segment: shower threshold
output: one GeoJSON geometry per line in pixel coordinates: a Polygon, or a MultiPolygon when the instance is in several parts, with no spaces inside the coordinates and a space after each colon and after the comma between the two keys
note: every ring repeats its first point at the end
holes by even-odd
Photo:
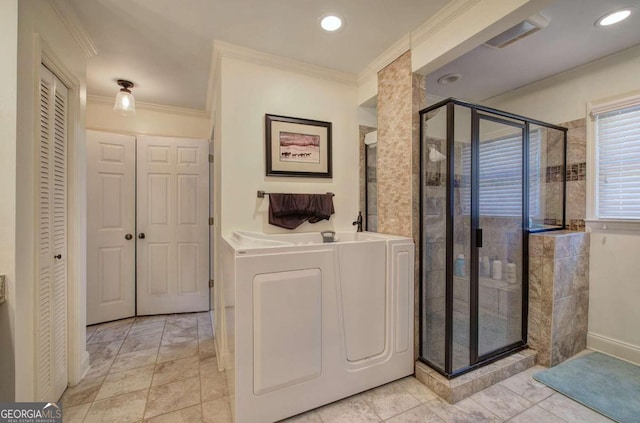
{"type": "Polygon", "coordinates": [[[455,403],[476,393],[490,386],[500,382],[535,365],[537,352],[528,348],[452,379],[447,378],[421,361],[417,361],[415,367],[415,377],[422,383],[435,392],[442,398],[451,404],[455,403]]]}

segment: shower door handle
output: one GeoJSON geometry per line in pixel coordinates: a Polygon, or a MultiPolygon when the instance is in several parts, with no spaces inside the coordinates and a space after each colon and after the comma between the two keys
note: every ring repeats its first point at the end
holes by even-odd
{"type": "Polygon", "coordinates": [[[480,248],[483,246],[483,238],[482,229],[478,228],[476,230],[476,245],[479,249],[480,248]]]}

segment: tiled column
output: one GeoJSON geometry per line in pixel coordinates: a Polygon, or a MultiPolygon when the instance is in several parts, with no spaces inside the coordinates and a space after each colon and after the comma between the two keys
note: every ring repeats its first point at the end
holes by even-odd
{"type": "Polygon", "coordinates": [[[412,167],[412,153],[413,147],[412,130],[413,126],[411,53],[407,52],[379,72],[378,77],[378,163],[377,175],[378,181],[378,232],[411,237],[413,228],[412,167]]]}
{"type": "MultiPolygon", "coordinates": [[[[378,73],[378,96],[377,105],[378,127],[377,167],[378,209],[378,232],[413,237],[417,249],[419,241],[419,118],[418,111],[426,105],[426,77],[412,73],[411,62],[411,52],[407,51],[378,73]]],[[[418,350],[418,315],[419,257],[416,253],[415,284],[415,357],[418,350]]]]}
{"type": "Polygon", "coordinates": [[[529,298],[528,343],[531,348],[538,352],[538,363],[547,367],[554,366],[586,348],[588,308],[588,298],[589,248],[590,234],[583,232],[558,231],[529,235],[529,298]]]}

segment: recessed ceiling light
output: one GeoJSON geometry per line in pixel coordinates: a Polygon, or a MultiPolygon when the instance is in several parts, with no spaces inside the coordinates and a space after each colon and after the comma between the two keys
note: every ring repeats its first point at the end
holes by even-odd
{"type": "Polygon", "coordinates": [[[608,13],[596,21],[596,26],[607,26],[615,24],[629,17],[631,13],[631,9],[623,9],[625,10],[620,10],[608,13]]]}
{"type": "Polygon", "coordinates": [[[445,85],[453,83],[457,81],[461,78],[461,75],[456,73],[452,73],[454,74],[448,74],[441,77],[437,80],[438,84],[445,85]]]}
{"type": "Polygon", "coordinates": [[[333,15],[330,15],[323,17],[320,23],[321,27],[326,31],[331,32],[335,31],[341,28],[342,26],[342,20],[340,17],[333,15]]]}

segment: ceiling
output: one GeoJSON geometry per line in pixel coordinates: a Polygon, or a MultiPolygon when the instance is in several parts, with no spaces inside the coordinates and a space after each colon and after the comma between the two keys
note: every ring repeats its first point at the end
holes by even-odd
{"type": "Polygon", "coordinates": [[[454,97],[477,103],[505,92],[518,88],[625,49],[640,44],[640,0],[558,0],[540,13],[551,20],[547,27],[502,49],[496,49],[482,45],[427,76],[427,89],[431,99],[454,97]],[[618,24],[608,27],[596,27],[594,22],[607,13],[620,9],[626,6],[635,7],[630,17],[618,24]],[[451,85],[440,85],[436,82],[440,76],[455,73],[463,75],[461,79],[451,85]]]}
{"type": "Polygon", "coordinates": [[[418,27],[449,0],[176,0],[68,0],[100,53],[89,59],[87,73],[88,94],[113,97],[117,90],[116,79],[128,79],[135,83],[134,93],[137,101],[202,110],[206,109],[206,103],[212,45],[214,39],[341,71],[356,74],[403,36],[418,27]],[[335,33],[326,33],[319,28],[319,19],[329,13],[335,13],[344,18],[345,26],[335,33]]]}

